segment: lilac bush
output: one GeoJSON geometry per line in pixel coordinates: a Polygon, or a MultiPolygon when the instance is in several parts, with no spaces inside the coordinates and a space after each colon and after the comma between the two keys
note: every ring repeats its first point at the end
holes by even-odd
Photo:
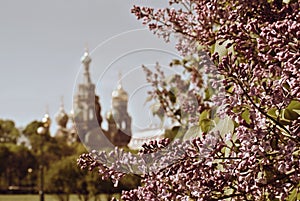
{"type": "Polygon", "coordinates": [[[203,74],[204,70],[200,68],[201,64],[195,57],[190,57],[189,60],[182,61],[174,60],[170,65],[170,67],[177,65],[184,66],[185,79],[181,74],[174,74],[168,77],[166,77],[159,64],[156,65],[154,73],[144,65],[143,68],[146,74],[146,79],[151,85],[153,90],[148,92],[150,96],[146,97],[149,102],[154,100],[154,104],[149,108],[153,108],[151,113],[160,117],[163,122],[165,117],[171,118],[174,123],[178,123],[183,129],[198,124],[199,114],[205,110],[211,110],[212,106],[210,98],[212,92],[208,92],[213,89],[209,84],[205,82],[203,74]]]}
{"type": "MultiPolygon", "coordinates": [[[[175,36],[178,51],[186,58],[181,61],[174,61],[173,64],[182,65],[190,74],[190,81],[194,86],[187,91],[192,91],[196,97],[204,94],[199,92],[209,86],[219,89],[210,100],[198,99],[199,106],[206,104],[207,108],[196,107],[197,121],[200,132],[199,137],[189,140],[176,140],[172,143],[168,140],[154,141],[144,146],[137,156],[117,149],[109,154],[102,152],[82,155],[78,160],[80,167],[98,168],[101,176],[112,179],[116,182],[125,174],[135,174],[142,178],[142,185],[136,189],[122,192],[122,200],[300,200],[300,63],[300,22],[299,1],[263,0],[244,1],[232,0],[206,0],[202,1],[184,0],[170,0],[167,8],[158,9],[136,6],[131,11],[152,31],[167,42],[175,36]],[[202,122],[220,122],[210,127],[201,127],[202,122]],[[214,107],[218,107],[216,117],[207,115],[214,107]],[[206,87],[201,83],[204,71],[207,77],[206,87]],[[221,129],[232,121],[232,129],[221,129]]],[[[151,74],[148,70],[149,81],[153,83],[155,96],[162,105],[169,101],[168,90],[162,93],[156,89],[162,89],[158,79],[150,79],[151,74]]],[[[173,108],[170,104],[165,106],[173,108]]]]}

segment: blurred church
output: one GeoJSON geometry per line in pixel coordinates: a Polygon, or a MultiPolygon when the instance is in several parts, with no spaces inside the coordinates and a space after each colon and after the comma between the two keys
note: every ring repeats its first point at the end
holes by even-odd
{"type": "Polygon", "coordinates": [[[63,100],[60,108],[55,118],[58,128],[55,134],[56,139],[66,140],[66,142],[70,144],[76,141],[80,141],[82,142],[91,149],[99,149],[108,148],[116,146],[121,147],[125,147],[129,144],[132,135],[131,126],[131,118],[127,111],[128,97],[128,93],[123,89],[120,79],[116,89],[112,92],[111,109],[107,113],[105,117],[108,125],[107,129],[102,128],[103,119],[101,115],[100,97],[95,92],[95,85],[91,79],[89,69],[91,61],[92,61],[88,51],[85,52],[81,59],[83,70],[83,80],[78,84],[76,93],[73,98],[73,110],[69,115],[64,111],[63,100]],[[68,121],[71,121],[71,127],[67,127],[68,121]]]}

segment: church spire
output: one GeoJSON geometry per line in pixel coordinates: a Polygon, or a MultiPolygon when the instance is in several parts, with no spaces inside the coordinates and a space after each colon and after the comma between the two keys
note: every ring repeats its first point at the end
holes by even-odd
{"type": "Polygon", "coordinates": [[[122,73],[123,72],[119,71],[118,76],[118,84],[121,88],[122,86],[122,80],[121,82],[122,78],[122,73]]]}
{"type": "Polygon", "coordinates": [[[91,83],[91,80],[89,70],[89,65],[91,61],[91,57],[90,59],[88,48],[86,48],[84,54],[81,58],[81,61],[84,67],[84,83],[89,84],[91,83]]]}
{"type": "Polygon", "coordinates": [[[64,98],[65,97],[61,96],[60,104],[59,113],[61,114],[68,115],[65,113],[64,106],[64,98]]]}
{"type": "Polygon", "coordinates": [[[118,83],[117,90],[122,91],[124,91],[125,92],[122,85],[122,73],[123,72],[119,71],[118,76],[118,83]]]}
{"type": "Polygon", "coordinates": [[[60,108],[63,112],[64,110],[64,98],[65,97],[61,96],[61,98],[60,102],[61,100],[60,104],[60,108]]]}

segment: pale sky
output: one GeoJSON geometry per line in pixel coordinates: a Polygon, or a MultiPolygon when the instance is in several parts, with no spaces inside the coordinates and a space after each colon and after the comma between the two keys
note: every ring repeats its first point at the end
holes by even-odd
{"type": "Polygon", "coordinates": [[[103,114],[110,108],[110,93],[117,85],[118,71],[122,71],[124,78],[122,82],[124,87],[130,94],[129,111],[134,120],[135,127],[144,128],[149,124],[148,109],[141,109],[147,87],[144,77],[140,67],[143,63],[151,67],[158,61],[164,66],[176,57],[176,52],[172,44],[167,45],[147,30],[135,30],[144,28],[129,11],[133,4],[146,4],[156,6],[166,5],[168,1],[154,0],[150,1],[116,0],[0,0],[0,66],[1,70],[0,77],[0,119],[13,119],[18,127],[23,126],[34,120],[40,120],[45,112],[46,104],[49,108],[49,112],[53,122],[51,130],[53,134],[56,127],[54,117],[58,110],[60,103],[60,97],[64,96],[65,111],[69,112],[72,107],[72,99],[77,83],[81,82],[80,76],[81,72],[80,58],[86,45],[90,49],[92,60],[91,67],[92,79],[97,88],[96,92],[99,96],[103,114]]]}

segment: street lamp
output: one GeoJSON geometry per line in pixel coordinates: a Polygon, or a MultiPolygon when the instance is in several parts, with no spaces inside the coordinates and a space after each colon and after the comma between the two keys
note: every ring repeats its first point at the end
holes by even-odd
{"type": "Polygon", "coordinates": [[[33,169],[32,168],[28,168],[27,170],[28,176],[28,185],[30,189],[30,193],[34,192],[33,191],[33,186],[32,175],[33,169]]]}
{"type": "Polygon", "coordinates": [[[38,127],[37,132],[41,137],[40,149],[41,153],[40,158],[40,163],[39,167],[40,171],[40,187],[39,189],[40,201],[44,201],[44,169],[43,164],[44,158],[43,160],[44,155],[43,144],[44,144],[44,140],[43,136],[45,136],[49,130],[50,125],[51,121],[49,115],[47,114],[45,114],[42,120],[42,126],[38,127]]]}

